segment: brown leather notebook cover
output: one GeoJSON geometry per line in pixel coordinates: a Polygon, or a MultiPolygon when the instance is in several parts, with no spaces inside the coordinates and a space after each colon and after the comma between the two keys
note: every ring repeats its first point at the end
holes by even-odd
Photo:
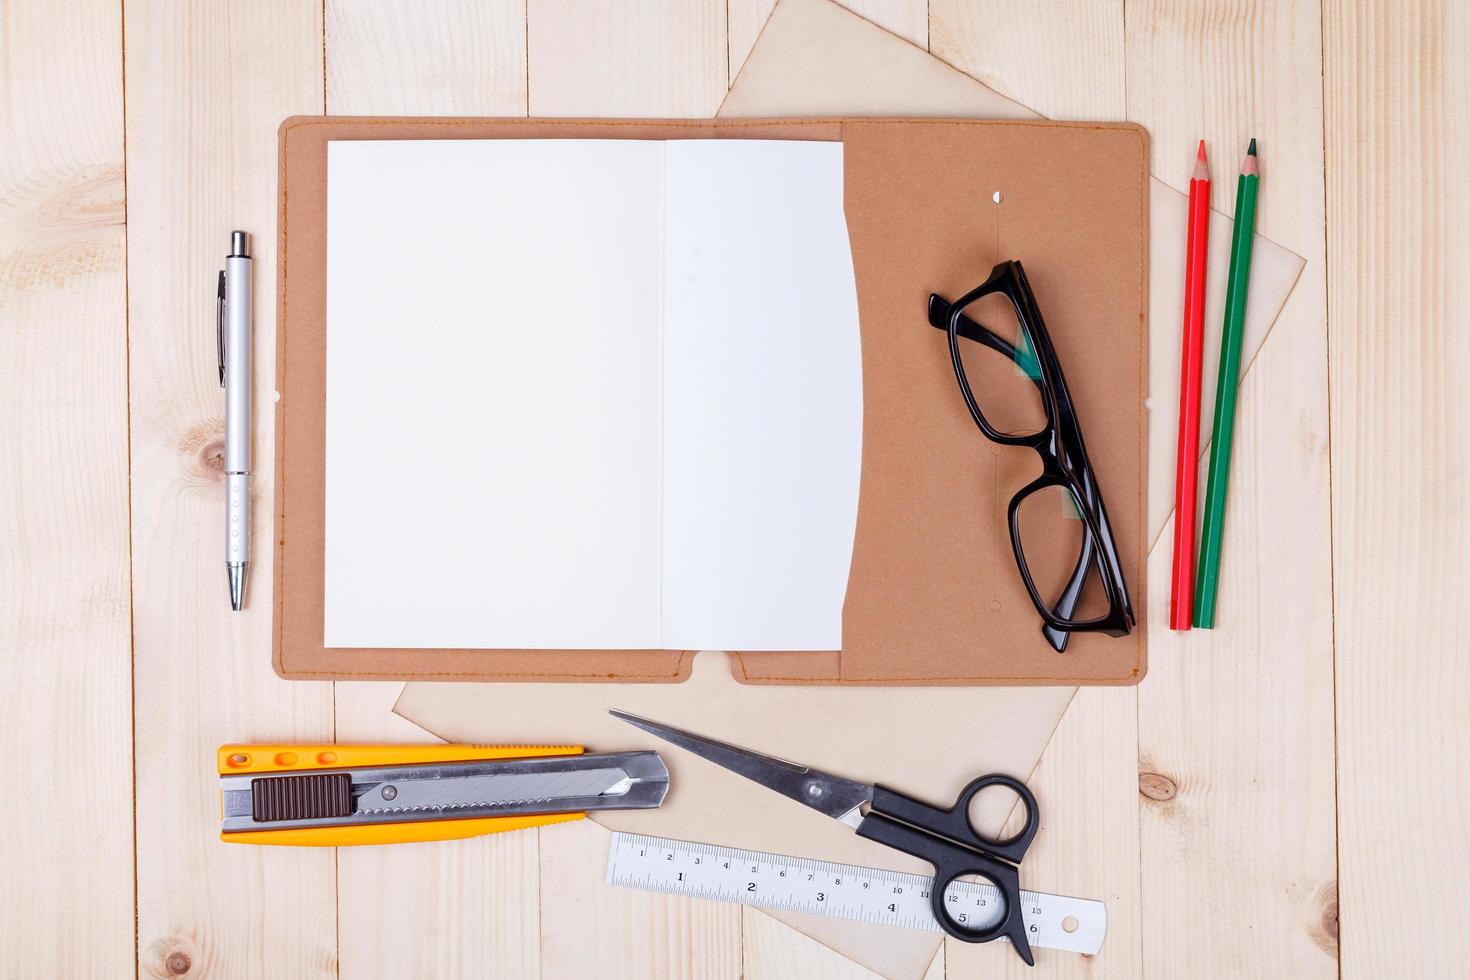
{"type": "Polygon", "coordinates": [[[1146,670],[1144,529],[1146,473],[1148,142],[1143,128],[1131,124],[895,119],[709,120],[437,119],[292,117],[280,128],[274,602],[274,665],[287,678],[677,682],[689,676],[691,651],[390,649],[327,648],[323,645],[325,456],[327,144],[329,140],[555,138],[746,138],[840,140],[844,143],[845,203],[858,293],[863,371],[863,442],[858,520],[842,625],[843,651],[730,653],[732,672],[745,683],[923,685],[1138,683],[1146,670]],[[1040,469],[1035,452],[992,445],[975,427],[958,392],[945,339],[924,317],[929,292],[955,298],[983,281],[996,261],[1022,260],[1067,377],[1112,521],[1139,626],[1127,638],[1075,633],[1063,655],[1048,647],[1011,553],[1005,505],[1040,469]]]}

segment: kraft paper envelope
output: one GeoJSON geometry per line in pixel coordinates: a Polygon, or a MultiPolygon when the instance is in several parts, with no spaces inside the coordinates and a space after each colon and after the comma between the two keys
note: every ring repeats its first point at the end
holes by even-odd
{"type": "MultiPolygon", "coordinates": [[[[827,0],[779,0],[719,112],[719,117],[777,117],[850,115],[1036,119],[1041,115],[998,93],[918,47],[827,0]]],[[[1147,543],[1151,547],[1165,528],[1174,507],[1187,196],[1154,177],[1150,194],[1150,313],[1147,543]]],[[[1256,234],[1244,334],[1242,373],[1247,372],[1295,283],[1305,260],[1262,236],[1256,234]]],[[[1232,220],[1212,211],[1209,254],[1201,445],[1202,458],[1208,446],[1213,409],[1232,220]]],[[[1215,148],[1216,187],[1234,177],[1240,148],[1215,148]]],[[[1177,147],[1180,159],[1192,164],[1195,146],[1177,147]]]]}
{"type": "MultiPolygon", "coordinates": [[[[658,750],[671,772],[670,793],[659,810],[599,812],[595,821],[612,829],[918,873],[931,873],[925,863],[857,836],[845,826],[609,716],[608,708],[617,708],[851,778],[877,782],[947,807],[970,778],[995,771],[1027,777],[1071,698],[1074,688],[899,688],[752,686],[736,683],[720,653],[698,654],[690,679],[681,684],[407,684],[394,710],[440,737],[455,742],[581,743],[590,751],[658,750]]],[[[939,934],[799,914],[769,913],[884,976],[919,980],[942,941],[939,934]]],[[[998,835],[1015,800],[1002,792],[979,797],[981,829],[998,835]]],[[[1022,872],[1023,887],[1045,890],[1047,886],[1022,872]]],[[[1047,802],[1041,801],[1044,837],[1047,802]]]]}

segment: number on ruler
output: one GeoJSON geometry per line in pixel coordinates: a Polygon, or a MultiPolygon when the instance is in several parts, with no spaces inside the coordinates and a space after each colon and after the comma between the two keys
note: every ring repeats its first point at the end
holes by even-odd
{"type": "MultiPolygon", "coordinates": [[[[702,847],[652,838],[619,839],[608,868],[608,882],[704,896],[766,907],[804,909],[812,913],[917,928],[939,928],[930,918],[927,907],[932,898],[932,880],[922,877],[751,852],[702,847]],[[795,886],[803,870],[813,890],[795,886]],[[778,881],[760,884],[760,876],[774,871],[778,881]],[[654,862],[662,857],[666,866],[662,874],[654,862]],[[690,869],[699,870],[698,882],[690,879],[690,869]],[[702,858],[713,857],[715,862],[706,869],[702,858]],[[819,875],[827,881],[822,887],[814,884],[819,875]],[[670,867],[676,873],[672,879],[666,874],[670,867]],[[887,890],[887,900],[876,897],[887,890]]],[[[1087,936],[1064,936],[1049,920],[1075,908],[1065,903],[1053,908],[1047,896],[1029,892],[1023,898],[1027,935],[1035,946],[1094,952],[1102,930],[1101,911],[1090,913],[1079,928],[1074,920],[1072,932],[1095,930],[1097,937],[1089,947],[1087,936]]],[[[967,928],[982,928],[995,921],[995,889],[960,881],[942,895],[952,921],[967,928]]]]}

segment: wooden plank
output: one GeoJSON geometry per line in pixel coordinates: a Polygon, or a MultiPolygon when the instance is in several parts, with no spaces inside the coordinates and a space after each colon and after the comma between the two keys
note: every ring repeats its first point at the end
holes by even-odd
{"type": "MultiPolygon", "coordinates": [[[[472,839],[385,847],[352,847],[337,849],[337,911],[340,976],[356,978],[436,977],[518,978],[536,975],[539,969],[539,900],[537,831],[529,830],[472,839]]],[[[390,710],[403,685],[389,682],[336,683],[336,739],[341,742],[433,743],[440,740],[390,710]]]]}
{"type": "MultiPolygon", "coordinates": [[[[572,0],[527,0],[530,114],[537,116],[713,116],[727,89],[726,17],[723,0],[694,0],[672,5],[653,0],[625,0],[589,5],[572,0]]],[[[740,973],[740,923],[738,907],[707,905],[696,908],[689,900],[610,889],[603,883],[608,837],[607,830],[589,822],[548,828],[541,832],[541,944],[544,976],[683,976],[738,977],[740,973]]]]}
{"type": "MultiPolygon", "coordinates": [[[[950,977],[1135,978],[1143,975],[1139,865],[1139,812],[1136,785],[1137,734],[1136,729],[1137,696],[1134,688],[1081,688],[1075,696],[1029,783],[1042,810],[1042,827],[1023,864],[1022,883],[1027,889],[1099,900],[1107,904],[1108,928],[1103,948],[1095,957],[1036,949],[1036,968],[1027,967],[1007,944],[972,945],[947,939],[945,946],[950,977]]],[[[1006,832],[1020,830],[1019,812],[1006,832]]]]}
{"type": "Polygon", "coordinates": [[[614,887],[604,883],[611,832],[590,820],[541,829],[541,897],[542,975],[546,977],[597,977],[601,980],[634,980],[695,977],[713,980],[738,980],[742,974],[740,906],[614,887]]]}
{"type": "Polygon", "coordinates": [[[0,426],[0,660],[5,666],[6,707],[0,711],[0,743],[6,747],[11,802],[0,851],[7,886],[0,900],[0,976],[129,976],[133,959],[133,859],[124,172],[121,22],[117,3],[95,0],[62,5],[6,4],[0,24],[0,99],[5,119],[0,146],[0,403],[6,406],[0,426]]]}
{"type": "Polygon", "coordinates": [[[526,22],[522,5],[513,3],[481,3],[459,0],[427,4],[403,0],[326,0],[326,103],[329,114],[519,116],[526,114],[526,22]]]}
{"type": "MultiPolygon", "coordinates": [[[[744,973],[745,980],[784,980],[795,977],[805,980],[879,980],[880,974],[873,972],[755,908],[744,908],[743,913],[743,929],[745,938],[744,973]]],[[[947,966],[944,949],[941,945],[922,980],[945,980],[947,966]]],[[[947,975],[955,977],[971,976],[967,973],[955,972],[947,975]]]]}
{"type": "Polygon", "coordinates": [[[714,116],[727,90],[728,64],[725,0],[682,0],[673,4],[660,0],[614,0],[590,5],[576,0],[527,0],[530,114],[535,116],[678,117],[704,118],[714,116]]]}
{"type": "MultiPolygon", "coordinates": [[[[863,17],[922,48],[928,48],[928,0],[846,0],[841,5],[863,17]]],[[[729,81],[732,86],[775,5],[776,0],[727,0],[729,81]]]]}
{"type": "MultiPolygon", "coordinates": [[[[1108,904],[1109,930],[1102,952],[1093,958],[1039,950],[1036,971],[1026,967],[1007,946],[977,946],[946,940],[949,976],[1088,976],[1131,977],[1143,974],[1142,899],[1139,878],[1139,812],[1135,789],[1138,752],[1138,688],[1080,689],[1030,780],[1043,812],[1043,828],[1025,864],[1024,881],[1029,888],[1102,900],[1108,904]]],[[[1065,118],[1122,119],[1126,110],[1123,64],[1123,4],[1082,1],[1024,5],[1023,11],[970,0],[930,0],[930,46],[936,54],[999,90],[1047,115],[1065,118]]],[[[1159,609],[1157,573],[1151,568],[1150,611],[1159,609]]],[[[1157,655],[1150,649],[1151,671],[1157,655]]]]}
{"type": "Polygon", "coordinates": [[[197,4],[180,0],[141,0],[128,4],[125,23],[129,246],[129,285],[137,792],[139,973],[145,976],[323,977],[336,975],[335,857],[330,850],[224,845],[217,840],[219,809],[213,750],[224,741],[329,741],[333,729],[330,685],[280,681],[270,668],[272,442],[273,438],[276,127],[285,116],[322,109],[322,12],[317,3],[197,4]],[[221,474],[222,395],[216,378],[213,327],[214,282],[232,227],[253,231],[255,262],[255,475],[252,505],[257,532],[246,611],[230,613],[220,551],[223,492],[221,474]]]}
{"type": "MultiPolygon", "coordinates": [[[[1128,7],[1128,115],[1152,131],[1155,171],[1174,186],[1185,187],[1197,139],[1209,140],[1217,209],[1233,212],[1236,174],[1250,136],[1261,140],[1263,184],[1257,230],[1304,256],[1306,267],[1241,390],[1228,504],[1219,630],[1175,634],[1166,627],[1170,530],[1151,555],[1151,675],[1139,690],[1145,962],[1185,975],[1217,974],[1224,963],[1237,975],[1335,976],[1335,844],[1328,441],[1325,333],[1319,8],[1315,3],[1262,5],[1241,17],[1226,3],[1205,6],[1180,0],[1140,0],[1128,7]]],[[[1220,324],[1207,324],[1207,343],[1218,344],[1220,324]]],[[[1178,397],[1174,387],[1153,396],[1178,397]]],[[[1179,329],[1167,321],[1152,329],[1179,329]]]]}
{"type": "Polygon", "coordinates": [[[1465,309],[1470,308],[1470,201],[1462,189],[1470,179],[1470,135],[1465,104],[1470,88],[1470,7],[1453,1],[1366,5],[1326,0],[1324,22],[1328,242],[1337,685],[1338,782],[1341,842],[1342,976],[1462,976],[1470,956],[1463,892],[1470,870],[1467,800],[1470,796],[1470,684],[1466,684],[1464,624],[1470,611],[1470,482],[1470,401],[1464,392],[1470,342],[1465,309]],[[1412,843],[1391,861],[1384,852],[1384,835],[1407,831],[1412,843]]]}
{"type": "MultiPolygon", "coordinates": [[[[929,45],[932,52],[987,85],[1047,117],[1056,119],[1111,120],[1123,119],[1124,77],[1124,0],[1020,0],[1004,4],[980,0],[931,0],[929,45]]],[[[1135,19],[1130,9],[1127,20],[1135,19]]]]}
{"type": "MultiPolygon", "coordinates": [[[[338,851],[338,937],[341,974],[353,977],[520,977],[536,975],[539,968],[539,913],[538,832],[526,831],[475,839],[383,848],[343,848],[338,851]]],[[[426,5],[399,0],[329,0],[326,6],[326,103],[329,114],[520,116],[526,112],[525,18],[521,5],[450,2],[426,5]]],[[[427,742],[438,740],[392,712],[401,683],[335,683],[336,738],[344,742],[427,742]]]]}

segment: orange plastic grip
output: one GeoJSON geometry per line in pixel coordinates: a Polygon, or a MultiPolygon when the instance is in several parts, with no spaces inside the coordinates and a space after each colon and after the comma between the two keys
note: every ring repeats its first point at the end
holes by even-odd
{"type": "Polygon", "coordinates": [[[362,744],[230,744],[219,747],[217,755],[218,773],[223,775],[442,763],[469,761],[557,756],[583,754],[581,746],[525,746],[442,744],[418,745],[362,744]]]}
{"type": "MultiPolygon", "coordinates": [[[[585,751],[579,746],[496,746],[453,744],[407,745],[261,744],[232,744],[219,747],[216,765],[221,776],[404,765],[424,765],[468,761],[578,755],[585,751]]],[[[584,813],[558,813],[458,819],[441,819],[331,827],[268,829],[220,833],[222,842],[298,846],[356,846],[460,839],[581,819],[584,813]]]]}
{"type": "Polygon", "coordinates": [[[406,843],[461,839],[582,819],[585,813],[560,813],[556,814],[420,821],[408,823],[359,825],[337,827],[297,828],[220,833],[221,841],[231,843],[301,846],[349,846],[406,843]]]}

